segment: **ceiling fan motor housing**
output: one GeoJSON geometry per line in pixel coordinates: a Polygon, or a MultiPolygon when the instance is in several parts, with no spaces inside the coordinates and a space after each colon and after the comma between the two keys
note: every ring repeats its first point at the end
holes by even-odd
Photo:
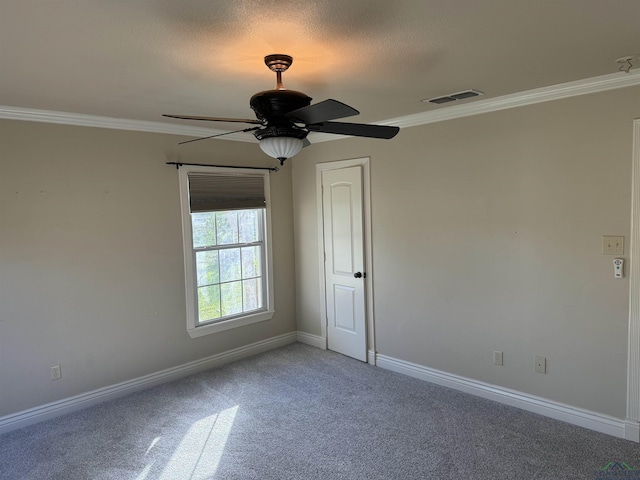
{"type": "Polygon", "coordinates": [[[287,113],[310,105],[312,99],[303,93],[291,90],[269,90],[257,93],[251,97],[250,106],[254,111],[258,119],[269,123],[281,120],[291,121],[284,117],[287,113]]]}
{"type": "Polygon", "coordinates": [[[285,116],[288,113],[301,108],[309,106],[312,99],[305,94],[301,92],[290,90],[267,90],[253,95],[250,101],[250,106],[254,111],[258,119],[267,123],[267,126],[253,132],[255,137],[259,140],[270,137],[291,137],[303,139],[308,135],[308,131],[304,129],[296,127],[293,121],[285,116]]]}

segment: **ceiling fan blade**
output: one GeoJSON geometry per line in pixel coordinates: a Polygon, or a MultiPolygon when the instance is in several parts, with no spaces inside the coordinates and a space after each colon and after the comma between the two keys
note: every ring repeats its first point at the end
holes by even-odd
{"type": "Polygon", "coordinates": [[[189,120],[212,121],[225,122],[238,123],[259,124],[264,123],[258,120],[233,118],[215,117],[192,116],[184,115],[179,115],[163,114],[162,116],[170,118],[183,119],[189,120]]]}
{"type": "Polygon", "coordinates": [[[307,125],[308,131],[336,134],[356,136],[373,138],[390,139],[394,137],[399,131],[399,127],[364,124],[337,122],[323,122],[314,124],[307,125]]]}
{"type": "Polygon", "coordinates": [[[261,127],[252,127],[248,128],[234,131],[230,131],[218,134],[216,134],[209,136],[197,138],[177,143],[179,144],[177,145],[181,145],[194,142],[213,138],[231,134],[235,133],[246,132],[257,130],[261,127]]]}
{"type": "Polygon", "coordinates": [[[330,120],[335,119],[358,115],[359,111],[341,102],[331,99],[289,112],[285,116],[297,122],[307,124],[316,124],[330,120]]]}

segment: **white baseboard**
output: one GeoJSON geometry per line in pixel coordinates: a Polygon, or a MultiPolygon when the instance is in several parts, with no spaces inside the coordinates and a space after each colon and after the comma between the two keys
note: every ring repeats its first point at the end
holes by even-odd
{"type": "Polygon", "coordinates": [[[327,342],[326,337],[319,336],[311,334],[305,332],[297,331],[297,341],[301,343],[309,345],[325,350],[327,349],[327,342]]]}
{"type": "Polygon", "coordinates": [[[184,377],[237,360],[296,342],[297,338],[296,332],[292,332],[261,341],[198,360],[113,385],[108,386],[78,395],[6,416],[0,418],[0,434],[20,428],[94,405],[144,389],[184,377]]]}
{"type": "Polygon", "coordinates": [[[640,442],[640,432],[637,422],[618,418],[559,403],[543,398],[517,391],[444,372],[379,354],[375,357],[377,366],[433,383],[536,413],[582,427],[617,437],[640,442]]]}
{"type": "MultiPolygon", "coordinates": [[[[292,332],[214,355],[195,361],[54,402],[6,416],[0,418],[0,434],[14,430],[148,388],[276,348],[298,341],[322,349],[326,349],[326,338],[302,332],[292,332]]],[[[634,420],[625,420],[558,403],[553,401],[429,368],[369,351],[369,362],[383,368],[509,405],[589,429],[640,443],[640,423],[634,420]]]]}

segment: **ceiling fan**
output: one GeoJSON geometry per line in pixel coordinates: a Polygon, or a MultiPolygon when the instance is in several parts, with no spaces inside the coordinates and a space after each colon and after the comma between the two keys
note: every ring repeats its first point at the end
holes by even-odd
{"type": "Polygon", "coordinates": [[[265,57],[264,61],[268,68],[276,73],[276,89],[259,92],[251,97],[250,106],[255,112],[257,119],[247,119],[164,114],[165,117],[190,120],[247,123],[257,126],[182,142],[187,143],[239,132],[251,132],[259,140],[261,149],[268,155],[279,160],[282,165],[286,159],[294,156],[304,147],[310,144],[306,137],[311,132],[316,132],[385,139],[393,138],[399,131],[399,127],[355,123],[335,122],[331,120],[357,115],[359,111],[341,102],[331,99],[311,105],[311,98],[301,92],[286,89],[282,82],[282,73],[290,67],[293,61],[292,56],[281,54],[273,54],[265,57]]]}

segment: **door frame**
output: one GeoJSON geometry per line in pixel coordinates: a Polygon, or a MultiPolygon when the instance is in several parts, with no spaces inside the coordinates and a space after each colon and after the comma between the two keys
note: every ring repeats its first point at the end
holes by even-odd
{"type": "Polygon", "coordinates": [[[625,423],[625,438],[640,443],[640,118],[633,121],[633,155],[632,180],[631,232],[629,298],[628,354],[627,381],[627,409],[625,423]]]}
{"type": "Polygon", "coordinates": [[[363,217],[364,269],[366,273],[365,288],[365,313],[367,356],[367,363],[375,365],[375,332],[373,293],[372,225],[371,218],[370,171],[370,157],[333,161],[316,164],[316,197],[318,233],[318,255],[320,298],[321,336],[324,340],[325,350],[328,344],[327,331],[326,288],[324,248],[323,204],[322,195],[322,175],[324,171],[340,169],[356,166],[362,166],[363,217]]]}

